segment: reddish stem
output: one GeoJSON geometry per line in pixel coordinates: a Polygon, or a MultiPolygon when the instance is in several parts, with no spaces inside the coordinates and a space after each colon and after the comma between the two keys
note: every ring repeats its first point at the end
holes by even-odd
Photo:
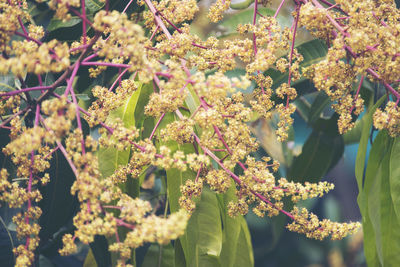
{"type": "MultiPolygon", "coordinates": [[[[254,4],[254,8],[253,17],[252,25],[256,25],[256,21],[258,10],[258,0],[255,0],[254,4]]],[[[254,56],[256,56],[257,52],[256,36],[254,32],[253,33],[253,42],[254,56]]]]}
{"type": "Polygon", "coordinates": [[[163,113],[160,117],[153,129],[149,138],[151,140],[153,137],[158,127],[165,115],[165,113],[163,113]]]}
{"type": "Polygon", "coordinates": [[[45,90],[52,89],[52,86],[36,86],[38,87],[33,87],[25,88],[0,94],[0,97],[6,96],[10,96],[17,95],[24,92],[36,91],[40,91],[45,90]]]}
{"type": "Polygon", "coordinates": [[[85,0],[81,0],[82,19],[82,26],[83,40],[83,44],[86,44],[86,37],[87,39],[86,32],[87,31],[86,26],[87,20],[85,6],[85,0]]]}
{"type": "Polygon", "coordinates": [[[111,86],[108,91],[112,91],[117,83],[119,82],[122,77],[129,69],[127,67],[126,69],[122,71],[114,82],[111,86]]]}
{"type": "Polygon", "coordinates": [[[357,91],[356,92],[355,96],[354,103],[350,110],[350,114],[352,112],[355,106],[355,102],[358,98],[359,94],[364,78],[364,76],[361,76],[357,91]]]}
{"type": "Polygon", "coordinates": [[[84,61],[80,63],[82,64],[80,65],[85,66],[105,66],[121,68],[129,68],[132,66],[128,64],[123,64],[107,62],[90,62],[84,61]]]}
{"type": "Polygon", "coordinates": [[[274,18],[276,18],[282,7],[285,2],[285,0],[282,0],[275,13],[273,17],[274,18]]]}

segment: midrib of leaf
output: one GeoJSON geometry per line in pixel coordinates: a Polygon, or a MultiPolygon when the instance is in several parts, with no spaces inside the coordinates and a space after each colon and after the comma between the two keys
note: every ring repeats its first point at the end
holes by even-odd
{"type": "Polygon", "coordinates": [[[12,90],[15,89],[9,85],[5,83],[0,82],[0,87],[6,87],[12,90]]]}
{"type": "Polygon", "coordinates": [[[88,0],[100,9],[101,8],[103,7],[99,5],[95,2],[96,1],[88,0]]]}
{"type": "MultiPolygon", "coordinates": [[[[123,111],[122,120],[124,123],[125,125],[125,118],[126,114],[130,101],[127,101],[125,104],[123,111]]],[[[116,155],[114,165],[116,170],[118,167],[119,151],[120,150],[116,149],[116,155]]],[[[133,117],[133,124],[135,124],[135,123],[134,119],[135,120],[133,117]]]]}

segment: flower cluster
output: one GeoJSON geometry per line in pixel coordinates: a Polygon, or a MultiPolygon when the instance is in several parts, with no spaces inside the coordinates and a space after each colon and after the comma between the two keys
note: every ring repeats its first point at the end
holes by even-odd
{"type": "Polygon", "coordinates": [[[60,72],[68,68],[70,64],[69,51],[69,46],[65,43],[61,43],[55,40],[39,45],[37,42],[24,40],[25,41],[13,41],[11,47],[10,58],[6,58],[4,57],[0,58],[0,73],[7,74],[5,73],[11,72],[17,76],[23,76],[26,72],[38,74],[42,74],[50,72],[60,72]]]}
{"type": "MultiPolygon", "coordinates": [[[[294,207],[289,213],[284,204],[288,199],[295,204],[308,198],[321,197],[334,187],[326,182],[300,184],[278,176],[279,163],[268,156],[258,160],[255,155],[259,145],[249,126],[255,116],[270,120],[277,113],[276,137],[280,141],[287,141],[296,108],[294,101],[299,97],[294,82],[307,77],[334,102],[332,107],[340,116],[338,123],[339,132],[344,133],[353,127],[356,117],[363,112],[364,101],[360,94],[365,79],[380,83],[385,87],[388,98],[387,105],[374,113],[375,128],[388,130],[391,136],[398,136],[400,115],[398,105],[400,98],[398,74],[400,70],[399,12],[390,1],[349,1],[337,0],[335,5],[316,0],[297,0],[292,28],[281,28],[275,16],[263,16],[256,10],[260,1],[254,4],[254,15],[252,23],[237,26],[238,39],[222,40],[214,37],[202,38],[193,34],[187,21],[192,20],[199,9],[195,0],[142,0],[137,3],[148,8],[144,11],[130,11],[131,0],[122,11],[115,11],[107,0],[103,8],[88,16],[84,1],[63,1],[47,1],[56,18],[68,20],[73,13],[82,20],[82,36],[70,43],[46,39],[46,29],[33,23],[25,1],[0,1],[0,30],[0,73],[17,78],[0,95],[0,128],[8,133],[11,141],[1,149],[11,160],[16,173],[4,168],[0,170],[0,200],[12,207],[20,207],[24,210],[13,218],[19,237],[25,239],[25,244],[15,248],[16,266],[32,265],[39,242],[40,227],[38,221],[42,213],[37,204],[43,198],[38,188],[53,179],[49,173],[51,157],[57,152],[67,162],[75,177],[70,191],[79,200],[80,208],[72,220],[76,230],[63,236],[64,247],[59,251],[63,256],[76,251],[76,239],[85,244],[92,243],[96,235],[113,236],[115,240],[108,248],[119,255],[118,266],[127,266],[133,250],[146,243],[166,244],[184,234],[188,221],[204,191],[211,190],[218,194],[233,190],[237,196],[226,207],[230,216],[245,215],[251,208],[257,216],[275,216],[282,212],[292,220],[287,229],[320,240],[328,236],[335,240],[355,232],[360,223],[337,223],[319,219],[307,210],[294,207]],[[131,196],[122,185],[134,181],[140,185],[148,169],[153,169],[170,184],[172,177],[164,173],[173,170],[188,174],[174,190],[164,190],[178,195],[167,199],[178,202],[165,207],[165,216],[156,216],[158,210],[138,195],[131,196]],[[295,48],[297,29],[304,25],[314,36],[326,41],[329,49],[325,58],[302,70],[303,55],[295,48]],[[102,171],[101,155],[110,152],[124,155],[123,160],[113,162],[110,170],[102,171]],[[225,72],[244,65],[244,76],[231,78],[225,72]],[[284,82],[275,80],[267,74],[272,68],[277,73],[288,74],[284,82]],[[90,103],[80,101],[77,92],[91,92],[90,103]],[[256,88],[250,93],[242,93],[251,86],[256,88]],[[55,77],[53,83],[47,75],[55,77]]],[[[229,0],[218,0],[210,7],[209,18],[214,22],[219,21],[230,4],[229,0]]]]}
{"type": "MultiPolygon", "coordinates": [[[[317,1],[311,0],[301,7],[299,23],[308,29],[318,37],[326,40],[330,46],[325,60],[311,66],[305,71],[308,77],[312,79],[317,89],[322,90],[336,103],[333,107],[340,116],[338,123],[339,131],[343,133],[351,129],[354,125],[354,117],[359,115],[363,110],[363,99],[359,96],[364,77],[383,84],[388,94],[396,98],[396,107],[400,98],[399,89],[392,84],[398,82],[398,78],[400,58],[398,53],[399,39],[398,21],[400,14],[393,1],[336,1],[337,6],[330,8],[325,8],[317,1]],[[359,79],[358,90],[353,90],[353,84],[359,79]]],[[[394,108],[391,103],[385,113],[377,111],[374,116],[375,125],[382,129],[387,129],[394,137],[397,122],[385,122],[385,114],[394,108]]]]}

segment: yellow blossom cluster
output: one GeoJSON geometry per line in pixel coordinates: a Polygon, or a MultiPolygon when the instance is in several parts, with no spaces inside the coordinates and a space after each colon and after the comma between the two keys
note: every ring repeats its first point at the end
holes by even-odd
{"type": "MultiPolygon", "coordinates": [[[[79,0],[52,0],[50,1],[49,2],[49,7],[54,10],[56,11],[55,16],[59,19],[65,21],[69,20],[72,16],[68,13],[69,11],[69,7],[72,7],[79,8],[81,3],[79,0]]],[[[37,2],[42,2],[45,0],[40,0],[37,2]]]]}
{"type": "MultiPolygon", "coordinates": [[[[194,19],[195,14],[199,9],[196,0],[169,0],[153,1],[149,0],[154,6],[155,10],[160,14],[162,14],[161,18],[168,26],[168,21],[176,25],[180,24],[186,21],[194,19]]],[[[144,18],[146,27],[155,30],[156,26],[152,12],[149,10],[143,13],[144,18]]],[[[138,3],[143,5],[146,2],[143,0],[138,1],[138,3]]]]}
{"type": "Polygon", "coordinates": [[[272,173],[277,171],[279,167],[279,163],[274,161],[270,164],[271,158],[267,157],[262,159],[262,161],[256,161],[253,157],[248,157],[246,161],[246,166],[243,175],[238,176],[242,184],[237,193],[237,201],[229,203],[229,215],[234,216],[247,213],[250,205],[255,205],[253,212],[259,216],[263,217],[266,212],[270,216],[275,216],[282,212],[284,207],[283,200],[288,197],[295,203],[301,200],[317,197],[321,197],[327,192],[333,188],[333,185],[326,182],[321,182],[316,184],[308,183],[303,184],[290,182],[284,178],[277,180],[272,173]]]}
{"type": "Polygon", "coordinates": [[[400,118],[400,111],[398,106],[397,103],[393,102],[394,101],[389,101],[386,105],[386,106],[383,112],[381,109],[377,109],[373,116],[373,120],[374,126],[378,129],[382,130],[383,129],[387,129],[389,134],[393,137],[399,136],[400,132],[400,126],[399,122],[400,118]]]}
{"type": "Polygon", "coordinates": [[[231,0],[218,0],[210,7],[208,17],[211,21],[215,23],[219,21],[223,18],[223,14],[229,7],[231,3],[231,0]]]}
{"type": "Polygon", "coordinates": [[[303,208],[300,210],[296,206],[292,211],[294,218],[293,222],[286,227],[291,231],[296,232],[304,234],[309,238],[317,239],[318,240],[322,240],[330,235],[332,240],[338,240],[343,239],[346,235],[351,234],[357,231],[362,225],[358,222],[342,223],[332,222],[326,219],[320,221],[314,213],[310,213],[307,209],[303,208]]]}
{"type": "MultiPolygon", "coordinates": [[[[6,0],[0,1],[0,10],[2,11],[0,14],[0,47],[9,53],[11,49],[7,45],[15,31],[19,29],[20,25],[18,19],[21,19],[22,21],[27,20],[30,18],[29,14],[25,12],[19,8],[15,8],[11,5],[6,0]]],[[[26,1],[18,1],[14,0],[10,2],[20,2],[27,9],[27,5],[26,1]]]]}
{"type": "Polygon", "coordinates": [[[131,79],[121,81],[121,85],[116,88],[114,92],[110,91],[106,88],[101,86],[97,86],[93,87],[92,92],[93,96],[98,99],[92,103],[88,110],[91,114],[94,114],[94,116],[90,116],[86,115],[85,117],[91,127],[105,121],[111,111],[121,106],[124,102],[137,88],[137,84],[131,79]]]}
{"type": "Polygon", "coordinates": [[[49,72],[60,72],[68,68],[70,64],[69,51],[68,43],[61,43],[55,40],[39,45],[33,41],[25,41],[14,41],[13,40],[9,57],[10,58],[0,57],[0,73],[7,74],[5,73],[11,72],[17,76],[23,76],[27,72],[38,74],[41,74],[49,72]]]}
{"type": "MultiPolygon", "coordinates": [[[[301,7],[299,23],[315,34],[320,38],[325,39],[330,46],[325,60],[311,66],[305,71],[307,77],[311,78],[318,90],[324,90],[334,103],[333,107],[340,116],[338,126],[340,132],[344,133],[354,126],[354,117],[359,115],[363,110],[363,100],[359,95],[359,89],[362,85],[363,76],[373,81],[383,83],[388,93],[394,96],[398,100],[400,96],[399,89],[391,85],[398,80],[400,61],[398,50],[400,30],[398,24],[400,13],[393,1],[341,1],[336,1],[338,10],[325,8],[316,1],[310,1],[301,7]],[[360,81],[357,92],[354,92],[353,82],[360,81]]],[[[382,129],[388,129],[394,137],[395,133],[393,126],[399,122],[384,123],[386,115],[378,110],[374,117],[376,124],[382,129]]],[[[387,108],[392,109],[393,105],[387,108]]]]}
{"type": "Polygon", "coordinates": [[[339,13],[334,10],[329,11],[325,8],[316,8],[311,1],[310,1],[305,4],[301,6],[299,22],[302,25],[307,25],[307,28],[312,35],[318,38],[334,40],[335,36],[333,35],[334,27],[330,22],[327,16],[327,14],[331,15],[334,19],[340,15],[339,13]]]}
{"type": "MultiPolygon", "coordinates": [[[[304,76],[312,80],[318,90],[324,91],[334,103],[332,107],[339,115],[339,132],[344,133],[353,127],[355,116],[362,113],[364,103],[355,85],[358,80],[360,89],[364,77],[383,84],[391,97],[384,109],[378,109],[374,116],[374,126],[379,129],[387,129],[392,137],[399,134],[399,101],[398,76],[400,72],[399,11],[388,1],[336,1],[336,8],[325,8],[316,0],[298,1],[292,28],[282,28],[275,17],[255,14],[254,22],[237,26],[240,39],[225,40],[209,37],[204,40],[192,33],[189,25],[183,22],[193,19],[199,8],[195,0],[136,1],[148,8],[133,20],[126,12],[131,2],[122,13],[109,6],[87,17],[81,7],[81,1],[47,1],[58,19],[68,20],[71,12],[77,12],[92,29],[72,44],[43,40],[45,28],[35,25],[26,10],[26,1],[0,1],[0,45],[4,47],[0,62],[0,73],[15,75],[19,85],[1,94],[0,110],[1,128],[7,130],[11,141],[2,149],[16,167],[16,179],[5,169],[0,169],[0,199],[12,207],[28,207],[13,218],[19,236],[27,243],[14,249],[17,267],[31,265],[39,242],[38,236],[41,211],[37,206],[42,197],[37,187],[53,179],[47,172],[53,152],[61,153],[75,175],[71,191],[78,199],[81,207],[73,219],[76,230],[63,236],[64,247],[59,251],[64,256],[77,251],[75,239],[87,244],[93,242],[96,235],[117,236],[108,249],[119,254],[118,266],[126,266],[133,249],[148,243],[166,244],[182,235],[203,191],[210,189],[221,195],[231,188],[237,195],[227,206],[229,216],[244,215],[251,209],[258,216],[274,216],[284,212],[293,222],[286,227],[314,239],[322,239],[330,235],[332,239],[340,239],[359,228],[359,223],[341,224],[319,219],[307,210],[295,207],[290,213],[285,210],[285,199],[294,203],[310,198],[321,197],[334,186],[326,182],[300,184],[278,177],[279,162],[267,157],[257,160],[253,154],[260,148],[248,125],[256,115],[269,119],[276,113],[278,120],[276,134],[279,141],[287,140],[296,107],[293,103],[298,97],[294,83],[304,76]],[[180,184],[179,211],[163,217],[156,216],[150,202],[130,196],[121,185],[131,179],[137,179],[150,166],[162,174],[171,168],[198,175],[180,184]],[[329,47],[326,58],[300,71],[303,57],[295,47],[296,28],[304,25],[314,36],[326,40],[329,47]],[[91,88],[93,98],[88,108],[77,104],[75,80],[85,72],[89,65],[89,79],[96,78],[91,88]],[[116,165],[111,175],[100,172],[99,154],[107,150],[128,153],[126,164],[116,165]],[[289,75],[287,81],[275,86],[274,81],[266,72],[272,68],[289,75]],[[225,74],[236,67],[244,64],[245,76],[230,78],[225,74]],[[97,77],[110,69],[118,78],[114,81],[101,81],[97,77]],[[46,73],[56,73],[58,79],[50,86],[42,84],[46,73]],[[83,119],[101,136],[97,139],[84,132],[83,119]],[[120,111],[135,108],[134,118],[118,118],[120,111]],[[255,84],[249,100],[238,89],[246,89],[255,84]],[[145,84],[154,86],[150,96],[142,94],[145,84]],[[136,122],[137,114],[144,119],[155,123],[136,122]],[[66,84],[63,96],[54,93],[66,84]],[[125,73],[133,73],[135,78],[125,79],[125,73]],[[121,227],[126,229],[126,235],[119,237],[121,227]],[[27,72],[31,80],[26,84],[25,79],[27,72]],[[15,34],[22,38],[11,41],[15,34]],[[36,80],[39,86],[30,87],[36,80]],[[129,97],[136,101],[133,107],[129,97]],[[174,118],[166,123],[166,117],[174,118]]],[[[214,22],[220,21],[231,0],[218,0],[210,7],[209,18],[214,22]]]]}
{"type": "Polygon", "coordinates": [[[187,211],[187,212],[191,214],[195,209],[196,205],[194,200],[192,199],[200,197],[203,189],[203,178],[199,178],[194,181],[189,179],[185,182],[185,184],[180,186],[180,190],[182,194],[182,195],[179,199],[179,201],[180,207],[187,211]]]}
{"type": "Polygon", "coordinates": [[[136,24],[129,20],[126,14],[122,14],[116,11],[108,12],[102,10],[95,14],[93,25],[95,30],[102,33],[107,34],[107,38],[100,38],[96,43],[94,47],[100,57],[104,57],[109,62],[123,62],[127,61],[130,66],[130,70],[134,71],[138,70],[142,80],[151,75],[153,71],[157,71],[157,65],[146,57],[145,47],[148,40],[144,35],[144,31],[140,25],[136,24]]]}
{"type": "Polygon", "coordinates": [[[164,139],[166,141],[171,140],[175,141],[180,144],[187,143],[191,143],[193,140],[193,135],[192,137],[194,121],[190,119],[186,118],[181,120],[173,122],[169,124],[168,124],[166,128],[161,130],[160,137],[164,139]]]}

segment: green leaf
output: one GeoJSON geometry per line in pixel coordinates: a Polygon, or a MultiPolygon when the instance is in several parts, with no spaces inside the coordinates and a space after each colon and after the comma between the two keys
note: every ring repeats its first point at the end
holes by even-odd
{"type": "Polygon", "coordinates": [[[251,5],[254,1],[255,0],[244,0],[246,1],[238,2],[232,3],[230,4],[230,8],[235,9],[239,9],[237,10],[244,9],[245,9],[251,5]]]}
{"type": "Polygon", "coordinates": [[[218,200],[215,193],[206,188],[204,188],[199,202],[197,203],[196,208],[189,221],[186,232],[180,239],[184,251],[187,264],[188,267],[198,267],[207,266],[209,267],[220,266],[219,259],[222,248],[222,231],[221,216],[218,204],[218,200]]]}
{"type": "MultiPolygon", "coordinates": [[[[189,220],[185,235],[180,237],[180,243],[182,247],[187,265],[185,266],[211,266],[219,266],[218,259],[221,252],[222,244],[222,232],[221,217],[218,205],[218,201],[214,192],[212,192],[208,189],[204,188],[200,201],[197,202],[196,209],[189,220]]],[[[171,213],[180,209],[178,201],[181,194],[180,189],[180,185],[185,183],[186,179],[194,179],[195,175],[192,171],[181,172],[175,169],[167,170],[167,187],[171,213]]]]}
{"type": "Polygon", "coordinates": [[[84,262],[83,267],[97,267],[97,264],[95,258],[91,249],[89,247],[89,250],[84,262]]]}
{"type": "MultiPolygon", "coordinates": [[[[366,173],[364,184],[364,193],[366,196],[366,202],[364,203],[368,211],[370,221],[374,231],[375,237],[375,244],[376,250],[380,263],[382,264],[381,232],[380,221],[380,204],[381,178],[382,167],[381,167],[384,156],[385,158],[386,151],[385,147],[388,142],[388,136],[384,132],[380,132],[374,141],[373,145],[370,152],[366,173]]],[[[366,236],[370,233],[365,233],[366,236]]]]}
{"type": "MultiPolygon", "coordinates": [[[[359,193],[359,199],[363,193],[363,183],[365,163],[366,157],[368,140],[370,135],[370,131],[372,123],[372,117],[376,109],[382,104],[386,97],[387,96],[382,96],[370,110],[364,115],[366,118],[363,127],[358,149],[355,166],[355,174],[358,186],[359,193]]],[[[363,202],[360,198],[358,202],[362,213],[363,207],[363,202]]]]}
{"type": "Polygon", "coordinates": [[[200,101],[196,93],[191,85],[189,84],[187,87],[189,93],[188,94],[185,100],[185,103],[189,109],[191,113],[195,112],[195,111],[200,104],[200,101]]]}
{"type": "Polygon", "coordinates": [[[308,122],[311,124],[314,124],[321,116],[321,114],[328,104],[331,103],[330,99],[326,93],[322,91],[318,93],[310,109],[309,114],[309,118],[308,122]]]}
{"type": "Polygon", "coordinates": [[[186,263],[184,254],[183,249],[181,243],[179,239],[178,239],[174,241],[175,259],[175,267],[186,267],[186,263]]]}
{"type": "MultiPolygon", "coordinates": [[[[235,185],[232,185],[224,195],[218,195],[220,206],[220,210],[222,219],[223,229],[223,239],[221,255],[221,267],[232,267],[235,262],[235,258],[238,252],[237,249],[239,236],[241,231],[241,222],[244,218],[241,215],[234,218],[229,216],[227,212],[227,206],[230,201],[236,201],[237,199],[235,192],[235,185]]],[[[246,264],[242,266],[249,266],[246,264]]]]}
{"type": "Polygon", "coordinates": [[[230,217],[227,212],[227,206],[229,202],[237,200],[235,193],[236,190],[233,184],[226,193],[222,195],[218,195],[223,227],[223,238],[222,249],[220,259],[221,265],[222,267],[245,266],[254,266],[252,245],[248,231],[246,222],[243,216],[240,215],[234,218],[230,217]]]}
{"type": "MultiPolygon", "coordinates": [[[[322,41],[318,39],[315,39],[304,43],[296,47],[299,53],[303,55],[304,59],[300,64],[300,69],[307,67],[313,64],[317,63],[325,58],[327,52],[327,48],[326,44],[322,41]]],[[[282,73],[275,69],[271,68],[265,72],[265,75],[270,75],[274,82],[271,88],[275,89],[283,83],[288,82],[288,72],[282,73]]],[[[292,86],[297,89],[299,95],[303,95],[311,90],[315,91],[314,87],[310,81],[303,77],[298,80],[294,82],[292,82],[292,86]]]]}
{"type": "Polygon", "coordinates": [[[394,209],[398,218],[400,218],[400,166],[399,161],[400,163],[400,139],[398,136],[396,139],[395,137],[393,144],[390,157],[390,176],[389,174],[390,180],[390,191],[392,199],[393,199],[394,209]]]}
{"type": "Polygon", "coordinates": [[[331,119],[327,120],[320,119],[319,121],[320,125],[317,124],[317,126],[308,138],[303,146],[301,154],[294,158],[292,165],[288,173],[288,178],[297,182],[303,182],[307,181],[312,182],[317,182],[327,173],[329,169],[333,167],[341,157],[344,151],[344,144],[342,136],[337,133],[336,124],[336,118],[334,115],[331,119]]]}
{"type": "Polygon", "coordinates": [[[143,262],[142,267],[174,267],[175,265],[175,260],[174,249],[172,245],[170,244],[162,246],[158,244],[152,244],[148,249],[143,262]]]}
{"type": "Polygon", "coordinates": [[[356,121],[354,127],[349,131],[343,134],[343,138],[346,145],[351,144],[359,143],[361,138],[363,129],[367,119],[367,116],[363,116],[362,118],[356,121]]]}
{"type": "Polygon", "coordinates": [[[108,244],[107,240],[104,236],[100,236],[96,235],[94,239],[94,242],[90,243],[90,250],[96,262],[98,267],[111,267],[111,255],[108,249],[108,244]]]}
{"type": "MultiPolygon", "coordinates": [[[[103,148],[101,147],[98,153],[99,167],[101,174],[102,172],[103,177],[107,177],[113,174],[117,168],[121,165],[126,165],[129,161],[130,150],[126,149],[122,151],[112,148],[103,148]]],[[[109,116],[106,121],[107,124],[114,121],[118,118],[122,120],[125,127],[135,126],[135,118],[134,114],[139,97],[141,93],[142,86],[140,85],[136,91],[128,98],[124,105],[111,112],[110,112],[109,116]]]]}
{"type": "MultiPolygon", "coordinates": [[[[167,180],[167,185],[168,199],[170,207],[171,212],[175,212],[179,210],[180,206],[178,201],[181,195],[180,188],[181,185],[185,184],[186,180],[190,179],[194,180],[196,174],[191,170],[187,170],[183,172],[175,168],[170,169],[166,170],[167,180]]],[[[195,152],[194,148],[192,144],[187,144],[181,145],[176,142],[170,141],[165,143],[161,142],[158,142],[158,146],[165,145],[170,149],[172,154],[178,150],[182,151],[186,154],[195,152]]],[[[167,126],[170,123],[177,119],[173,113],[169,113],[165,115],[158,128],[158,132],[159,131],[167,126]]],[[[184,244],[182,245],[185,250],[184,244]]]]}
{"type": "MultiPolygon", "coordinates": [[[[245,10],[237,12],[227,17],[218,25],[224,29],[224,35],[227,35],[236,33],[236,29],[238,24],[245,24],[252,23],[253,14],[253,10],[247,9],[249,10],[245,10]]],[[[273,16],[275,12],[273,10],[266,8],[259,8],[258,10],[262,15],[267,16],[273,16]]]]}
{"type": "MultiPolygon", "coordinates": [[[[0,254],[0,259],[2,263],[5,266],[14,266],[15,264],[15,256],[13,252],[13,249],[19,244],[16,244],[14,239],[16,239],[16,231],[11,232],[8,226],[7,225],[8,222],[5,221],[1,215],[0,218],[0,245],[1,249],[0,254]]],[[[8,212],[9,207],[3,207],[0,211],[2,215],[8,212]],[[2,209],[6,209],[5,213],[4,211],[3,213],[2,209]]],[[[9,221],[10,223],[11,221],[11,217],[9,221]]]]}
{"type": "Polygon", "coordinates": [[[88,13],[90,13],[92,14],[98,11],[104,7],[105,3],[98,0],[85,0],[85,6],[88,11],[88,13]]]}
{"type": "MultiPolygon", "coordinates": [[[[386,135],[381,131],[375,139],[371,149],[365,176],[364,185],[361,176],[360,186],[363,186],[358,197],[358,202],[362,216],[363,229],[364,235],[364,251],[368,265],[373,266],[380,266],[379,259],[383,257],[378,255],[376,238],[380,238],[379,217],[375,214],[379,207],[379,201],[374,202],[374,196],[379,199],[380,183],[375,181],[379,170],[379,168],[385,152],[386,135]],[[370,205],[376,209],[372,211],[370,205]],[[370,192],[372,187],[373,189],[371,194],[370,192]]],[[[358,154],[357,160],[361,161],[358,154]]],[[[356,175],[361,175],[356,170],[356,175]]],[[[365,160],[365,154],[362,160],[365,160]]],[[[366,144],[365,149],[366,151],[366,144]]]]}
{"type": "Polygon", "coordinates": [[[395,210],[395,206],[392,200],[391,194],[388,192],[391,192],[390,180],[397,179],[400,177],[398,176],[392,179],[390,171],[390,162],[391,154],[389,150],[383,161],[381,168],[381,184],[380,203],[381,235],[383,263],[381,264],[384,266],[396,266],[400,261],[400,253],[399,255],[400,247],[400,227],[399,218],[396,214],[395,210]]]}
{"type": "Polygon", "coordinates": [[[149,137],[154,127],[154,118],[149,116],[144,113],[145,107],[147,104],[149,100],[150,95],[153,93],[153,87],[151,83],[147,83],[149,84],[143,84],[141,88],[140,87],[141,92],[138,100],[136,106],[134,114],[135,122],[135,126],[139,129],[143,127],[143,131],[140,134],[140,138],[143,139],[149,137]]]}
{"type": "Polygon", "coordinates": [[[0,75],[0,92],[4,92],[11,91],[15,90],[15,76],[11,74],[8,74],[4,75],[0,75]]]}
{"type": "Polygon", "coordinates": [[[235,262],[233,266],[236,267],[249,266],[254,266],[254,259],[252,246],[250,233],[247,224],[245,220],[242,220],[241,225],[240,223],[241,229],[238,241],[237,249],[238,253],[236,255],[235,262]]]}
{"type": "Polygon", "coordinates": [[[76,197],[71,195],[71,187],[76,178],[63,154],[57,150],[53,155],[48,172],[50,176],[50,181],[46,186],[39,188],[43,198],[38,204],[42,211],[42,214],[39,220],[39,225],[41,226],[41,230],[39,234],[41,241],[44,245],[48,240],[53,238],[53,235],[69,222],[70,222],[77,211],[79,207],[79,204],[76,197]]]}
{"type": "Polygon", "coordinates": [[[51,19],[51,20],[47,28],[48,31],[53,31],[62,28],[67,28],[72,27],[76,25],[81,22],[81,18],[73,16],[69,19],[70,20],[64,21],[60,20],[56,18],[51,19]]]}
{"type": "Polygon", "coordinates": [[[296,110],[305,122],[308,122],[310,113],[311,105],[308,101],[304,96],[301,96],[295,100],[294,103],[296,106],[296,110]]]}
{"type": "MultiPolygon", "coordinates": [[[[205,187],[200,199],[197,204],[196,209],[189,220],[186,233],[179,238],[185,258],[186,266],[190,267],[211,266],[220,266],[219,259],[222,247],[222,232],[221,217],[216,194],[205,187]]],[[[166,170],[167,178],[167,184],[168,198],[171,212],[177,212],[180,208],[178,200],[181,195],[180,186],[184,184],[187,179],[194,179],[196,175],[193,171],[189,170],[183,172],[174,168],[166,170]]],[[[159,143],[159,145],[167,145],[169,149],[173,152],[180,150],[186,153],[195,153],[192,144],[188,144],[180,145],[175,142],[159,143]]],[[[176,119],[174,114],[168,112],[160,124],[159,130],[176,119]]]]}
{"type": "MultiPolygon", "coordinates": [[[[365,179],[364,191],[367,198],[366,203],[372,226],[374,228],[376,249],[379,261],[382,266],[395,266],[400,260],[400,256],[398,252],[400,249],[400,233],[398,230],[400,226],[392,200],[390,182],[392,179],[391,164],[392,155],[393,139],[388,136],[387,132],[382,131],[377,136],[373,144],[368,162],[365,179]]],[[[370,233],[364,233],[367,235],[370,233]]]]}

